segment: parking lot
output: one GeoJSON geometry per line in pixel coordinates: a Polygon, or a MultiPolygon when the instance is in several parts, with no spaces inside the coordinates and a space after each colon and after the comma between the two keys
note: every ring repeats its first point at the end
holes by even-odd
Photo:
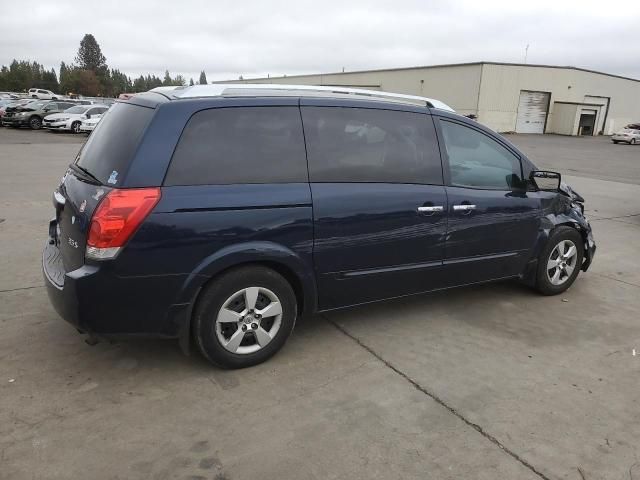
{"type": "Polygon", "coordinates": [[[284,349],[270,361],[246,370],[224,371],[213,368],[197,355],[183,356],[176,342],[143,340],[87,345],[72,327],[57,317],[48,301],[40,271],[40,256],[53,210],[50,194],[86,137],[1,128],[0,133],[0,459],[0,479],[254,479],[426,479],[640,479],[640,146],[613,145],[606,137],[508,136],[542,168],[557,170],[583,196],[599,249],[592,267],[562,296],[542,297],[520,284],[510,282],[461,289],[324,314],[301,321],[284,349]]]}

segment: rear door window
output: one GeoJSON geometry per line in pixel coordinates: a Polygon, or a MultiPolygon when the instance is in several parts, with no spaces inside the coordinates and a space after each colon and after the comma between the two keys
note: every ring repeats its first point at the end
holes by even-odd
{"type": "Polygon", "coordinates": [[[81,167],[87,170],[98,179],[101,183],[116,186],[121,184],[121,180],[134,156],[144,131],[154,113],[154,109],[123,103],[117,103],[107,112],[99,123],[81,151],[77,163],[81,167]]]}
{"type": "Polygon", "coordinates": [[[433,122],[430,116],[418,113],[375,109],[340,107],[303,107],[302,111],[309,162],[310,182],[354,182],[442,184],[442,169],[433,122]]]}
{"type": "Polygon", "coordinates": [[[165,179],[165,185],[245,184],[250,183],[295,183],[308,181],[303,133],[298,107],[288,106],[270,107],[233,107],[204,110],[193,115],[187,124],[178,143],[165,179]]]}

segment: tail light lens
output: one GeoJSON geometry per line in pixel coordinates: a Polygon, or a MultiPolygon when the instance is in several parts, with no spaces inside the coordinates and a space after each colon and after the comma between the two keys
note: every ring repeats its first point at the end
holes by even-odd
{"type": "Polygon", "coordinates": [[[86,256],[92,259],[101,260],[114,258],[156,205],[161,197],[161,188],[145,188],[143,189],[115,189],[109,192],[97,207],[93,215],[87,242],[86,256]]]}

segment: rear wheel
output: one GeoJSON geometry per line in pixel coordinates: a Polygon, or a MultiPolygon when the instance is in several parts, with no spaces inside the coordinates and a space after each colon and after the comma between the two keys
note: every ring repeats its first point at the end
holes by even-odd
{"type": "Polygon", "coordinates": [[[629,145],[635,145],[636,143],[636,139],[634,138],[632,139],[631,139],[629,143],[631,144],[629,145]]]}
{"type": "Polygon", "coordinates": [[[243,368],[263,362],[272,356],[283,346],[293,329],[297,315],[297,301],[291,285],[277,272],[262,266],[250,266],[236,269],[226,273],[215,279],[200,295],[194,314],[194,338],[201,352],[211,363],[224,368],[243,368]]]}
{"type": "Polygon", "coordinates": [[[76,121],[72,123],[71,128],[72,132],[76,134],[80,133],[80,129],[81,123],[78,121],[76,121]]]}
{"type": "Polygon", "coordinates": [[[541,294],[548,295],[555,295],[563,292],[571,286],[579,273],[583,261],[584,249],[582,235],[572,227],[560,226],[553,231],[547,245],[539,258],[536,281],[536,287],[541,294]]]}
{"type": "Polygon", "coordinates": [[[615,144],[616,144],[620,143],[616,140],[613,140],[611,141],[615,144]]]}
{"type": "Polygon", "coordinates": [[[40,118],[36,116],[32,116],[29,121],[29,125],[31,129],[36,130],[40,129],[42,125],[42,122],[40,118]]]}

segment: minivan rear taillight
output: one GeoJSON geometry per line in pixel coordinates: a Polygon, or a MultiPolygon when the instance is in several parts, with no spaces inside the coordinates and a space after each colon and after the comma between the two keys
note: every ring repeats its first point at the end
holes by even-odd
{"type": "Polygon", "coordinates": [[[97,207],[93,215],[87,242],[86,257],[95,260],[113,259],[159,201],[161,196],[161,188],[144,188],[142,189],[115,189],[109,192],[97,207]]]}

